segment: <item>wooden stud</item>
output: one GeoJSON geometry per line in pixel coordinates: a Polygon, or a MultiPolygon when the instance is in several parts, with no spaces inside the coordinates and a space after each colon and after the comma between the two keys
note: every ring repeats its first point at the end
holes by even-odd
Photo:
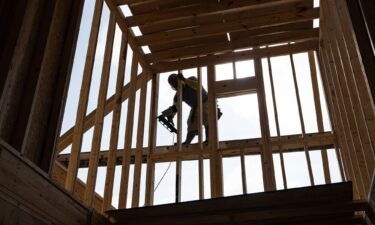
{"type": "Polygon", "coordinates": [[[97,110],[95,118],[94,130],[93,135],[92,142],[92,146],[90,156],[88,173],[87,177],[86,188],[84,198],[84,202],[90,207],[92,206],[92,202],[95,190],[97,175],[99,155],[101,144],[104,116],[104,110],[107,93],[108,88],[113,47],[115,32],[116,25],[115,20],[113,15],[110,15],[108,26],[107,40],[106,43],[102,71],[97,104],[97,110]]]}
{"type": "MultiPolygon", "coordinates": [[[[280,131],[278,114],[277,103],[275,92],[273,74],[272,67],[270,57],[267,57],[267,61],[269,72],[271,88],[272,97],[273,101],[274,117],[275,120],[277,135],[279,141],[281,136],[280,131]]],[[[287,182],[285,168],[283,153],[283,146],[281,145],[279,145],[279,152],[281,168],[282,173],[283,185],[284,189],[287,189],[287,182]]]]}
{"type": "Polygon", "coordinates": [[[129,172],[130,166],[130,158],[132,142],[133,139],[132,134],[134,118],[135,99],[136,95],[136,80],[138,69],[138,57],[136,53],[133,53],[133,56],[131,69],[130,92],[128,103],[127,118],[125,134],[125,150],[123,153],[122,169],[120,187],[119,203],[118,208],[126,208],[128,193],[129,172]]]}
{"type": "MultiPolygon", "coordinates": [[[[303,138],[306,134],[305,129],[304,119],[302,111],[301,101],[300,100],[299,91],[295,68],[293,57],[290,53],[290,59],[292,70],[294,84],[296,97],[298,106],[299,115],[302,132],[302,136],[303,138]]],[[[307,161],[307,163],[309,175],[311,185],[315,185],[314,180],[314,178],[311,163],[309,152],[307,144],[305,144],[304,148],[307,161]]]]}
{"type": "Polygon", "coordinates": [[[103,201],[102,212],[109,210],[111,206],[113,192],[114,178],[116,166],[116,154],[118,142],[119,134],[119,130],[121,114],[121,96],[124,79],[126,63],[127,49],[127,34],[123,32],[122,36],[121,47],[119,58],[119,63],[116,84],[116,89],[114,97],[115,99],[115,103],[113,109],[113,116],[112,123],[110,140],[108,156],[107,165],[105,184],[103,201]]]}
{"type": "Polygon", "coordinates": [[[209,120],[209,136],[208,147],[210,154],[210,160],[211,196],[212,198],[221,197],[223,196],[223,187],[222,164],[222,157],[218,150],[218,141],[217,118],[217,109],[216,98],[213,85],[216,79],[215,68],[214,64],[207,67],[208,90],[208,94],[209,114],[210,115],[209,120]]]}
{"type": "Polygon", "coordinates": [[[140,188],[141,184],[141,180],[142,160],[142,153],[144,134],[145,109],[146,108],[147,86],[147,82],[148,80],[146,76],[143,78],[141,91],[139,107],[139,111],[137,133],[136,152],[134,166],[133,189],[132,202],[131,204],[132,208],[137,207],[139,207],[140,188]]]}
{"type": "Polygon", "coordinates": [[[276,186],[273,161],[272,153],[269,141],[270,137],[267,109],[266,103],[264,86],[263,77],[262,63],[260,58],[256,58],[254,61],[255,74],[258,80],[258,90],[257,95],[258,99],[259,113],[261,129],[262,139],[262,149],[261,156],[263,176],[264,188],[265,191],[272,191],[276,190],[276,186]]]}
{"type": "Polygon", "coordinates": [[[70,162],[68,168],[66,179],[65,187],[68,191],[73,192],[76,181],[78,169],[79,155],[81,150],[83,134],[83,130],[84,120],[86,113],[87,107],[92,74],[96,51],[100,22],[101,17],[102,13],[103,4],[103,0],[96,0],[94,14],[91,29],[88,47],[86,58],[86,62],[83,74],[83,78],[81,88],[77,113],[76,119],[76,123],[74,128],[70,162]]]}
{"type": "MultiPolygon", "coordinates": [[[[182,99],[182,94],[183,90],[182,81],[178,79],[177,100],[177,143],[176,150],[177,152],[181,152],[182,148],[182,99]]],[[[177,159],[176,162],[176,184],[175,189],[176,187],[175,194],[175,202],[177,203],[181,201],[181,184],[182,164],[181,159],[177,159]]],[[[182,71],[178,71],[179,74],[182,71]]]]}
{"type": "MultiPolygon", "coordinates": [[[[203,113],[202,93],[202,75],[201,68],[197,67],[198,88],[197,93],[197,107],[195,113],[197,113],[198,123],[198,145],[200,150],[203,151],[203,133],[202,129],[203,123],[203,116],[202,111],[203,113]]],[[[199,198],[200,200],[204,199],[204,172],[203,157],[204,156],[200,155],[198,163],[199,181],[199,198]]],[[[207,141],[207,136],[206,139],[207,141]]]]}
{"type": "MultiPolygon", "coordinates": [[[[324,132],[323,122],[322,111],[320,100],[320,96],[317,77],[316,65],[313,51],[309,51],[308,54],[309,63],[310,67],[311,79],[313,94],[314,98],[314,102],[316,114],[316,118],[318,130],[318,132],[324,132]]],[[[325,181],[326,184],[330,184],[331,182],[330,172],[329,167],[329,163],[326,149],[322,149],[321,152],[322,161],[323,165],[323,169],[325,181]]],[[[344,178],[342,171],[342,167],[340,162],[339,160],[340,167],[339,165],[342,178],[344,178]]]]}
{"type": "Polygon", "coordinates": [[[150,111],[150,117],[149,142],[148,146],[149,150],[149,154],[147,156],[147,161],[146,180],[145,203],[146,207],[147,206],[153,205],[154,187],[154,179],[155,165],[151,158],[151,155],[156,147],[157,121],[156,119],[158,111],[158,107],[159,85],[159,74],[155,74],[157,75],[153,75],[152,82],[151,106],[150,111]]]}

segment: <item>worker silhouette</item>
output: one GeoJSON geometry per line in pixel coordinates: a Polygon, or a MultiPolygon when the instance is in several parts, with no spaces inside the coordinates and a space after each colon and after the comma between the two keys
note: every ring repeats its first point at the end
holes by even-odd
{"type": "MultiPolygon", "coordinates": [[[[198,133],[198,118],[197,105],[198,107],[197,97],[199,85],[198,81],[196,77],[192,77],[186,78],[181,73],[177,74],[173,73],[168,78],[168,82],[171,86],[173,90],[177,91],[178,85],[178,80],[180,80],[182,87],[182,101],[191,107],[191,108],[187,122],[188,127],[187,130],[187,134],[185,142],[182,144],[190,144],[191,142],[198,133]]],[[[208,95],[206,90],[202,86],[202,122],[205,128],[206,139],[205,143],[208,143],[209,132],[208,121],[208,95]]],[[[173,100],[173,105],[168,108],[162,112],[162,115],[168,118],[169,121],[172,121],[178,110],[177,97],[177,92],[173,100]]],[[[218,120],[222,115],[222,111],[218,108],[218,120]]]]}

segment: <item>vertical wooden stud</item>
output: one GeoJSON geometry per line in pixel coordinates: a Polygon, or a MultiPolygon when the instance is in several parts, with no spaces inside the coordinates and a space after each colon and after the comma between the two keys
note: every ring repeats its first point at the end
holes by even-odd
{"type": "Polygon", "coordinates": [[[101,144],[104,116],[104,111],[107,94],[109,79],[112,56],[113,45],[116,25],[114,15],[111,15],[109,20],[108,27],[107,39],[105,49],[103,65],[99,90],[97,106],[95,117],[94,129],[92,143],[92,148],[90,154],[89,164],[88,171],[84,201],[91,208],[95,189],[98,166],[99,155],[101,144]]]}
{"type": "Polygon", "coordinates": [[[127,34],[123,32],[122,37],[121,47],[119,58],[119,63],[116,84],[116,89],[114,97],[115,98],[115,102],[113,110],[113,116],[111,128],[111,132],[109,149],[108,156],[106,176],[105,183],[104,195],[103,200],[102,212],[109,210],[111,206],[113,191],[114,180],[116,161],[116,154],[118,143],[119,133],[119,129],[121,114],[121,99],[122,89],[124,81],[125,69],[126,65],[127,47],[127,34]]]}
{"type": "Polygon", "coordinates": [[[136,86],[138,67],[138,57],[136,53],[133,53],[133,56],[131,70],[130,91],[129,95],[128,104],[127,119],[125,135],[125,147],[123,152],[122,171],[120,185],[120,190],[119,203],[118,208],[126,208],[128,193],[129,172],[130,166],[132,139],[133,139],[132,134],[134,118],[135,99],[136,91],[136,86]]]}
{"type": "Polygon", "coordinates": [[[101,17],[102,13],[103,4],[103,0],[96,0],[95,8],[93,18],[89,41],[83,77],[80,93],[79,101],[76,119],[76,122],[73,133],[73,140],[71,152],[67,174],[65,183],[65,187],[68,191],[73,192],[76,181],[77,176],[79,159],[79,155],[81,150],[83,134],[84,121],[86,113],[87,107],[92,74],[96,51],[100,22],[101,17]]]}

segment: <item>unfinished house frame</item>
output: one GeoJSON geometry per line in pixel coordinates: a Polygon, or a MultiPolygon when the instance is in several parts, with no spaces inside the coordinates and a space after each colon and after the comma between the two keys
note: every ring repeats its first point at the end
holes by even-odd
{"type": "MultiPolygon", "coordinates": [[[[214,207],[208,198],[226,197],[223,159],[236,156],[240,165],[240,178],[243,197],[220,199],[222,205],[252,202],[248,185],[252,182],[246,157],[253,156],[260,160],[262,194],[272,193],[266,199],[280,198],[273,191],[284,189],[285,195],[279,199],[302,198],[311,201],[317,196],[337,203],[322,207],[314,202],[304,219],[319,215],[329,224],[362,224],[374,222],[372,207],[372,181],[375,162],[375,87],[374,10],[374,4],[364,0],[321,0],[319,6],[312,0],[107,0],[52,1],[48,3],[34,0],[25,3],[0,3],[2,16],[10,19],[12,27],[2,42],[9,44],[2,45],[0,86],[1,90],[0,134],[1,142],[1,182],[0,197],[10,202],[22,202],[29,218],[35,210],[35,218],[48,224],[104,224],[117,221],[117,224],[183,224],[183,216],[177,221],[165,220],[162,209],[177,215],[192,206],[214,207]],[[174,96],[161,96],[161,80],[171,73],[188,71],[198,78],[198,142],[187,146],[183,144],[183,110],[178,110],[176,143],[167,146],[157,144],[158,135],[161,131],[156,118],[163,109],[159,105],[160,99],[174,96]],[[250,105],[260,119],[253,124],[234,124],[234,126],[259,126],[259,137],[233,140],[220,140],[217,101],[244,95],[256,96],[256,104],[250,105]],[[139,209],[148,211],[127,211],[115,210],[156,205],[154,193],[159,181],[155,177],[156,166],[161,163],[173,163],[173,203],[181,203],[183,185],[183,164],[187,161],[197,162],[198,202],[179,206],[161,206],[159,214],[151,208],[139,209]],[[308,184],[305,192],[292,194],[293,186],[289,183],[287,166],[294,161],[284,159],[289,153],[302,153],[302,159],[306,165],[308,184]],[[292,89],[286,101],[296,102],[290,119],[280,116],[284,101],[280,101],[282,94],[278,80],[288,77],[292,89]],[[210,133],[208,144],[203,143],[202,87],[207,83],[210,133]],[[38,197],[29,201],[22,194],[40,193],[40,185],[51,190],[51,195],[41,194],[42,198],[57,198],[55,203],[47,201],[38,206],[38,197]],[[77,89],[76,112],[68,112],[68,91],[77,89]],[[318,181],[311,152],[317,152],[324,181],[318,181]],[[64,112],[74,114],[74,122],[71,127],[61,132],[64,112]],[[282,130],[292,120],[298,122],[298,131],[290,134],[282,130]],[[79,45],[86,46],[82,64],[77,63],[79,45]],[[233,78],[220,78],[222,67],[230,68],[233,78]],[[275,65],[281,59],[290,74],[282,74],[275,65]],[[89,26],[83,25],[85,9],[93,16],[89,26]],[[96,193],[98,179],[104,179],[104,193],[96,193]],[[239,75],[238,64],[243,62],[248,71],[245,76],[239,75]],[[87,169],[87,180],[79,180],[78,173],[81,168],[87,169]],[[87,33],[87,40],[81,43],[78,38],[84,28],[87,33]],[[97,91],[93,108],[89,103],[93,89],[97,91]],[[88,139],[90,149],[85,149],[84,140],[90,130],[92,136],[88,139]],[[307,93],[312,99],[308,107],[303,93],[307,93]],[[312,132],[306,125],[312,120],[316,127],[312,132]],[[105,10],[109,11],[108,23],[103,23],[105,10]],[[105,167],[105,177],[99,177],[98,170],[105,167]],[[116,176],[119,183],[119,193],[114,192],[116,176]],[[299,69],[301,61],[306,66],[304,75],[299,69]],[[104,47],[99,46],[100,38],[105,38],[104,47]],[[108,140],[107,147],[103,148],[104,135],[108,140]],[[23,184],[31,188],[12,189],[23,184]],[[139,215],[148,214],[153,215],[142,220],[139,215]],[[95,57],[103,50],[101,62],[95,57]],[[74,76],[79,76],[81,80],[76,86],[74,76]],[[32,175],[22,174],[32,168],[32,175]],[[113,205],[113,198],[118,198],[118,205],[113,205]],[[340,178],[333,182],[333,173],[340,178]],[[20,179],[13,182],[11,174],[20,179]],[[32,183],[41,178],[38,186],[32,183]],[[340,181],[342,186],[331,184],[340,181]],[[75,66],[81,68],[77,74],[75,66]],[[104,129],[109,120],[110,126],[104,129]]],[[[246,217],[218,207],[217,211],[228,215],[229,223],[274,219],[276,223],[293,224],[276,213],[274,217],[246,217]]],[[[183,109],[181,81],[178,83],[177,104],[179,109],[183,109]]],[[[214,224],[215,220],[203,223],[199,219],[203,210],[191,224],[214,224]]],[[[4,213],[5,224],[12,224],[11,215],[4,213]]],[[[313,224],[323,224],[320,219],[313,224]]],[[[6,25],[1,17],[2,27],[6,25]]],[[[290,215],[283,211],[280,215],[290,215]]]]}

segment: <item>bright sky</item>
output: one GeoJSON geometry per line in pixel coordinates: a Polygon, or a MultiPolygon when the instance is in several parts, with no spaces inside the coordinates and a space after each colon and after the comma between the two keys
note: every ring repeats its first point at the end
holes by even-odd
{"type": "MultiPolygon", "coordinates": [[[[218,99],[218,104],[224,114],[218,124],[220,141],[256,138],[261,137],[258,106],[256,93],[241,96],[218,99]]],[[[271,60],[281,135],[301,134],[301,127],[289,55],[271,58],[271,60]]],[[[62,135],[73,126],[75,122],[83,71],[95,1],[91,0],[86,0],[83,13],[78,41],[61,132],[62,135]]],[[[317,132],[317,126],[307,53],[293,55],[296,70],[304,120],[307,134],[317,132]]],[[[96,108],[109,16],[109,8],[104,4],[90,91],[87,114],[91,112],[96,108]]],[[[310,185],[308,175],[307,164],[304,152],[284,153],[288,187],[298,187],[310,185]]],[[[156,163],[155,181],[156,185],[166,170],[170,167],[155,193],[155,205],[174,202],[175,190],[175,162],[170,163],[156,163]]],[[[242,194],[241,170],[239,157],[223,158],[224,196],[242,194]]],[[[182,161],[182,201],[197,200],[199,196],[198,187],[198,161],[182,161]]],[[[260,155],[245,156],[248,193],[262,192],[263,186],[260,155]]],[[[277,136],[272,99],[269,72],[266,59],[262,59],[268,114],[271,136],[277,136]]],[[[107,98],[114,94],[121,38],[120,28],[116,26],[114,45],[107,98]]],[[[167,82],[168,73],[160,75],[159,101],[158,114],[173,103],[174,92],[169,86],[167,82]]],[[[316,184],[324,184],[324,178],[320,151],[311,151],[310,155],[316,184]]],[[[237,78],[255,76],[253,60],[248,60],[235,63],[237,78]]],[[[234,79],[233,68],[231,63],[216,65],[217,80],[234,79]]],[[[108,150],[112,117],[112,112],[104,118],[103,134],[101,145],[101,150],[108,150]]],[[[328,152],[332,182],[341,182],[335,151],[331,149],[328,152]]],[[[124,147],[127,101],[122,104],[118,145],[119,150],[124,147]]],[[[157,145],[171,145],[175,139],[165,128],[158,124],[157,145]]],[[[320,75],[318,74],[320,94],[323,112],[324,131],[331,131],[320,75]]],[[[278,190],[283,188],[279,154],[273,154],[274,160],[277,186],[278,190]]],[[[106,167],[99,167],[96,188],[96,192],[103,196],[106,167]]],[[[204,159],[204,175],[205,197],[210,198],[210,186],[209,161],[204,159]]],[[[121,172],[121,168],[117,165],[115,175],[114,194],[112,203],[117,208],[121,172]]],[[[92,128],[84,134],[82,152],[90,151],[93,132],[92,128]]],[[[124,86],[129,82],[132,52],[128,46],[127,60],[124,86]]],[[[139,90],[136,95],[136,102],[133,137],[136,137],[139,105],[139,90]]],[[[185,138],[187,126],[186,122],[190,108],[183,103],[183,138],[185,138]]],[[[141,181],[141,205],[144,205],[145,171],[147,166],[143,165],[141,181]]],[[[149,81],[147,92],[147,102],[145,127],[149,125],[149,108],[151,85],[149,81]]],[[[197,69],[183,70],[184,77],[197,76],[197,69]]],[[[82,181],[86,181],[87,175],[87,168],[81,168],[78,175],[82,181]]],[[[207,88],[207,70],[204,66],[202,70],[203,87],[207,88]]],[[[130,169],[129,194],[132,194],[133,164],[130,169]]],[[[148,132],[145,128],[144,136],[144,146],[147,146],[148,132]]],[[[126,16],[130,15],[128,7],[122,7],[126,16]]],[[[63,153],[71,152],[69,146],[63,153]]],[[[134,30],[139,36],[139,30],[134,30]]],[[[128,208],[131,202],[129,197],[128,208]]]]}

